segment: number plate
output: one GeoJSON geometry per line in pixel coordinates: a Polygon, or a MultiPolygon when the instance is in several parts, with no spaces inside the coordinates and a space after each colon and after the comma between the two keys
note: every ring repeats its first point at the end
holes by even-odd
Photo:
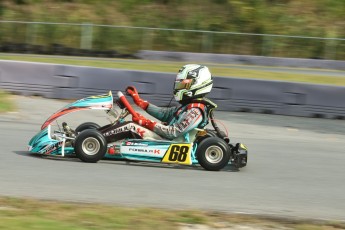
{"type": "Polygon", "coordinates": [[[162,162],[167,163],[173,163],[191,165],[192,163],[191,158],[191,154],[192,144],[171,144],[169,148],[166,152],[162,160],[162,162]]]}

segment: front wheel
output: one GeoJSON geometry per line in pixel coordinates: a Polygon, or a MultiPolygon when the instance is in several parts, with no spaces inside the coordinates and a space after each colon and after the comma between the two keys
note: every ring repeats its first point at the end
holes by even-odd
{"type": "Polygon", "coordinates": [[[205,169],[211,171],[218,171],[224,168],[228,163],[230,159],[231,153],[230,147],[228,145],[225,141],[217,137],[208,137],[201,141],[201,142],[198,147],[197,152],[197,158],[200,165],[205,169]]]}
{"type": "Polygon", "coordinates": [[[105,137],[98,131],[94,129],[88,129],[83,131],[76,137],[74,146],[76,155],[79,159],[85,162],[91,163],[95,163],[102,159],[104,156],[107,150],[107,143],[105,137]]]}

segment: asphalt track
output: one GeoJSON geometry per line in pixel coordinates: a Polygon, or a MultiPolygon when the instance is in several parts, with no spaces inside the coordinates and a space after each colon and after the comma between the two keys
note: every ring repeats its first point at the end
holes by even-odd
{"type": "MultiPolygon", "coordinates": [[[[217,112],[216,116],[227,126],[232,142],[244,142],[249,149],[249,161],[247,167],[235,172],[231,167],[219,172],[209,172],[197,167],[193,167],[139,163],[129,163],[114,161],[101,161],[96,164],[85,164],[74,158],[53,158],[33,156],[26,151],[27,143],[48,116],[66,104],[66,102],[35,97],[14,96],[20,112],[0,114],[0,195],[20,197],[28,197],[83,202],[95,202],[135,206],[146,206],[179,209],[198,209],[231,212],[333,220],[345,220],[345,131],[345,120],[333,120],[258,114],[217,112]]],[[[107,124],[103,111],[93,112],[89,111],[68,115],[65,119],[72,127],[84,121],[96,121],[101,124],[107,124]]]]}

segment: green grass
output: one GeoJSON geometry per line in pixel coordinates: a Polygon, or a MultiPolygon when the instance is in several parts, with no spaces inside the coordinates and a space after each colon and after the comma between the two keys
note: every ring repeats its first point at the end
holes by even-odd
{"type": "MultiPolygon", "coordinates": [[[[92,58],[63,57],[36,55],[12,55],[0,54],[0,60],[13,60],[35,62],[49,63],[70,65],[85,66],[104,68],[112,68],[151,71],[160,72],[176,73],[179,68],[186,63],[182,62],[154,61],[133,59],[131,60],[120,59],[92,58]]],[[[341,86],[345,86],[345,75],[345,71],[340,71],[334,70],[334,72],[343,73],[344,77],[339,77],[327,75],[330,70],[319,75],[313,74],[306,74],[283,72],[279,72],[270,71],[258,68],[254,70],[250,69],[245,69],[246,66],[242,65],[225,65],[210,63],[203,63],[209,66],[214,76],[258,79],[308,83],[319,84],[325,84],[341,86]]],[[[291,68],[291,70],[295,70],[297,68],[291,68]]],[[[271,67],[273,70],[278,68],[271,67]]],[[[323,72],[320,68],[318,71],[323,72]]]]}
{"type": "MultiPolygon", "coordinates": [[[[284,35],[330,38],[345,38],[344,17],[345,0],[307,0],[303,1],[279,0],[244,1],[234,0],[204,0],[197,4],[195,0],[130,0],[114,1],[106,0],[102,1],[80,0],[1,0],[0,5],[0,20],[8,20],[34,22],[89,23],[96,25],[105,25],[164,28],[222,32],[231,32],[284,35]]],[[[169,50],[189,52],[203,52],[274,56],[279,57],[296,57],[303,58],[318,57],[326,59],[345,60],[345,48],[344,41],[293,38],[250,36],[245,35],[205,34],[191,32],[138,30],[103,27],[94,27],[92,31],[92,43],[94,51],[115,50],[123,54],[134,53],[140,50],[169,50]]],[[[0,29],[0,43],[27,43],[47,47],[56,43],[73,48],[80,48],[80,36],[83,31],[79,26],[55,25],[29,25],[19,24],[15,25],[4,23],[0,29]]]]}
{"type": "Polygon", "coordinates": [[[295,220],[284,218],[271,218],[249,215],[229,214],[218,212],[211,212],[191,210],[171,210],[152,208],[132,207],[128,207],[109,205],[93,204],[73,203],[27,199],[23,199],[4,197],[0,197],[0,229],[14,230],[41,229],[47,229],[56,230],[61,229],[68,230],[95,229],[99,230],[108,229],[158,229],[162,230],[177,229],[184,225],[201,225],[211,227],[212,229],[229,228],[235,226],[257,227],[259,229],[295,229],[312,230],[316,229],[329,230],[344,229],[345,223],[340,223],[320,221],[302,220],[295,220]]]}
{"type": "Polygon", "coordinates": [[[15,107],[13,102],[11,98],[11,95],[0,90],[0,113],[3,112],[11,111],[14,110],[15,107]]]}

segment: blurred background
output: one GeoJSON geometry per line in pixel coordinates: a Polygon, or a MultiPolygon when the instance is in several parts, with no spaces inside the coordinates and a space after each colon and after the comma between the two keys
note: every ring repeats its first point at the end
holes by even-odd
{"type": "Polygon", "coordinates": [[[0,0],[0,52],[103,57],[131,57],[140,50],[173,51],[228,54],[237,54],[282,57],[345,60],[345,1],[341,0],[233,0],[121,0],[117,1],[105,0],[94,1],[90,0],[0,0]]]}

